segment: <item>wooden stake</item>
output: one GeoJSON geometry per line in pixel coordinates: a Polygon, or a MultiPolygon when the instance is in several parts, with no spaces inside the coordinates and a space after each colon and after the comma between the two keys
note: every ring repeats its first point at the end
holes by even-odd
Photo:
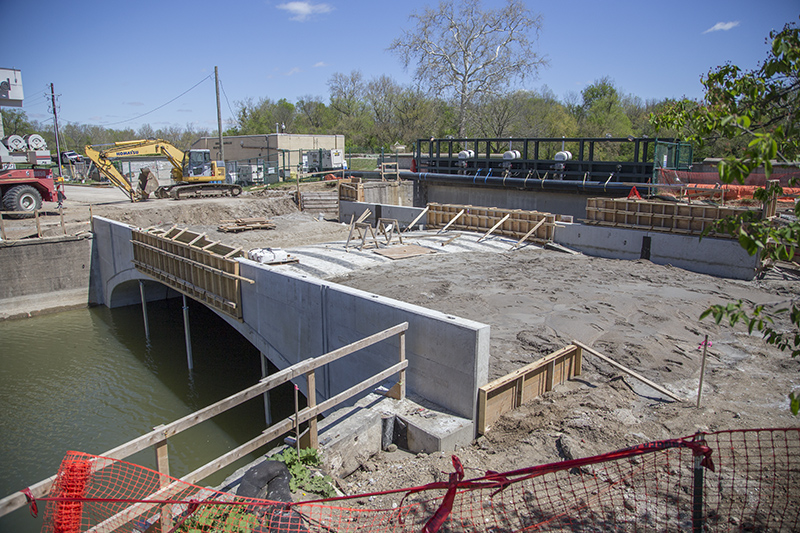
{"type": "Polygon", "coordinates": [[[707,349],[708,343],[708,335],[705,335],[705,339],[703,343],[703,351],[701,367],[701,371],[699,381],[697,401],[696,407],[700,408],[702,389],[703,385],[705,368],[706,364],[707,349]]]}
{"type": "Polygon", "coordinates": [[[514,250],[520,246],[525,241],[546,221],[546,218],[542,218],[539,222],[514,245],[512,247],[510,250],[514,250]]]}
{"type": "Polygon", "coordinates": [[[464,214],[465,210],[461,209],[458,214],[449,221],[437,234],[444,232],[459,218],[464,214]]]}
{"type": "Polygon", "coordinates": [[[635,378],[641,381],[655,390],[671,398],[676,401],[680,401],[682,399],[660,386],[621,364],[600,353],[586,345],[578,341],[573,341],[573,344],[594,355],[635,378]]]}
{"type": "Polygon", "coordinates": [[[480,242],[488,237],[492,233],[510,217],[510,214],[506,214],[505,216],[481,237],[479,238],[477,242],[480,242]]]}
{"type": "Polygon", "coordinates": [[[404,231],[408,231],[429,211],[430,207],[426,206],[422,212],[420,212],[418,216],[408,225],[404,231]]]}

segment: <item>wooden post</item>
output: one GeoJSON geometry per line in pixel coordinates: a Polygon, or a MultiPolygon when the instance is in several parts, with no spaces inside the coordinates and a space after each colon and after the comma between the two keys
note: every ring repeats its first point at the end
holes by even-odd
{"type": "Polygon", "coordinates": [[[487,238],[501,225],[510,217],[510,214],[506,214],[503,218],[490,229],[481,237],[479,238],[477,242],[481,242],[483,240],[487,238]]]}
{"type": "MultiPolygon", "coordinates": [[[[405,399],[406,393],[406,370],[404,369],[399,372],[398,381],[386,394],[386,396],[399,400],[405,399]]],[[[401,331],[398,335],[399,345],[399,359],[401,363],[406,360],[406,346],[405,331],[401,331]]]]}
{"type": "Polygon", "coordinates": [[[0,237],[1,237],[3,241],[7,240],[7,236],[5,231],[4,218],[2,214],[0,212],[0,237]]]}
{"type": "Polygon", "coordinates": [[[65,225],[63,213],[63,207],[59,207],[60,221],[63,234],[66,235],[67,233],[65,227],[65,225]]]}
{"type": "MultiPolygon", "coordinates": [[[[316,406],[315,371],[312,370],[306,374],[307,386],[307,395],[308,407],[312,408],[316,406]]],[[[311,448],[318,449],[319,445],[317,422],[316,416],[308,420],[308,428],[311,448]]]]}
{"type": "Polygon", "coordinates": [[[706,364],[707,349],[708,343],[708,335],[705,335],[705,339],[703,343],[703,351],[701,367],[701,371],[699,381],[697,401],[696,407],[699,408],[700,406],[702,390],[703,385],[705,368],[706,364]]]}
{"type": "Polygon", "coordinates": [[[464,214],[465,210],[461,209],[458,214],[455,215],[442,229],[437,232],[437,234],[444,232],[457,220],[464,214]]]}
{"type": "Polygon", "coordinates": [[[35,210],[34,215],[35,213],[35,218],[37,233],[37,235],[40,239],[42,236],[40,218],[40,212],[39,210],[35,210]]]}
{"type": "MultiPolygon", "coordinates": [[[[168,444],[166,438],[154,444],[154,448],[156,455],[156,460],[157,470],[161,475],[159,479],[159,488],[163,489],[171,483],[170,476],[168,453],[168,444]]],[[[162,532],[167,532],[171,530],[172,526],[171,507],[168,505],[163,505],[161,512],[161,516],[160,520],[162,532]]],[[[153,428],[155,430],[161,429],[164,425],[160,425],[153,428]]]]}
{"type": "Polygon", "coordinates": [[[514,250],[520,246],[526,240],[546,221],[546,218],[542,218],[539,222],[514,245],[512,247],[510,250],[514,250]]]}
{"type": "Polygon", "coordinates": [[[409,231],[429,210],[429,206],[426,206],[412,222],[408,225],[404,231],[409,231]]]}

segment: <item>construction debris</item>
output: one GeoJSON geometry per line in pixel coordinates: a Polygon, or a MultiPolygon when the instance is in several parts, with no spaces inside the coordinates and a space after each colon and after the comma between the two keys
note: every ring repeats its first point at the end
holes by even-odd
{"type": "Polygon", "coordinates": [[[240,218],[242,219],[221,220],[218,230],[224,232],[233,233],[258,229],[275,229],[276,225],[266,218],[240,218]]]}
{"type": "Polygon", "coordinates": [[[249,259],[260,263],[269,265],[295,263],[299,262],[298,258],[290,254],[279,248],[258,248],[249,250],[247,255],[249,259]]]}

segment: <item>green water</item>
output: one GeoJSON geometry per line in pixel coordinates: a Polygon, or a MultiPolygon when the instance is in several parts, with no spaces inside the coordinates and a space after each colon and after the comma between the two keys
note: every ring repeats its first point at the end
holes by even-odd
{"type": "MultiPolygon", "coordinates": [[[[54,474],[67,450],[99,454],[151,430],[154,426],[172,421],[256,383],[262,374],[257,350],[212,312],[197,304],[190,303],[194,372],[188,372],[183,330],[181,299],[149,303],[150,341],[146,341],[140,306],[112,309],[98,307],[21,320],[0,322],[0,498],[54,474]]],[[[171,474],[178,478],[259,434],[265,428],[264,405],[260,397],[168,440],[171,474]]],[[[36,520],[24,508],[0,519],[0,532],[31,532],[41,530],[43,504],[36,520]]],[[[148,449],[126,460],[152,468],[155,464],[154,452],[148,449]]],[[[202,483],[209,485],[220,482],[231,468],[202,483]]]]}

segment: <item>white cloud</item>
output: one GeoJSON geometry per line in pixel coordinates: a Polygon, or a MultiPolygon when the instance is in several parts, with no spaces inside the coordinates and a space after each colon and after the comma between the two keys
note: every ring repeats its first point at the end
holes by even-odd
{"type": "Polygon", "coordinates": [[[703,34],[718,31],[727,31],[736,27],[741,23],[738,21],[733,21],[729,22],[718,22],[712,27],[704,31],[703,34]]]}
{"type": "Polygon", "coordinates": [[[193,111],[190,109],[177,109],[176,111],[180,113],[190,113],[193,111]]]}
{"type": "Polygon", "coordinates": [[[297,74],[301,72],[301,69],[298,67],[294,67],[287,72],[286,71],[285,76],[291,76],[295,74],[297,74]]]}
{"type": "Polygon", "coordinates": [[[315,68],[324,67],[329,66],[324,62],[321,61],[316,63],[312,66],[315,68]]]}
{"type": "Polygon", "coordinates": [[[123,106],[124,105],[127,105],[137,107],[143,106],[145,104],[142,102],[134,101],[132,102],[124,102],[123,106]]]}
{"type": "Polygon", "coordinates": [[[312,15],[332,12],[333,9],[330,5],[322,3],[318,4],[313,4],[309,2],[301,1],[293,1],[277,5],[277,8],[287,11],[293,15],[290,19],[301,22],[304,21],[312,15]]]}

